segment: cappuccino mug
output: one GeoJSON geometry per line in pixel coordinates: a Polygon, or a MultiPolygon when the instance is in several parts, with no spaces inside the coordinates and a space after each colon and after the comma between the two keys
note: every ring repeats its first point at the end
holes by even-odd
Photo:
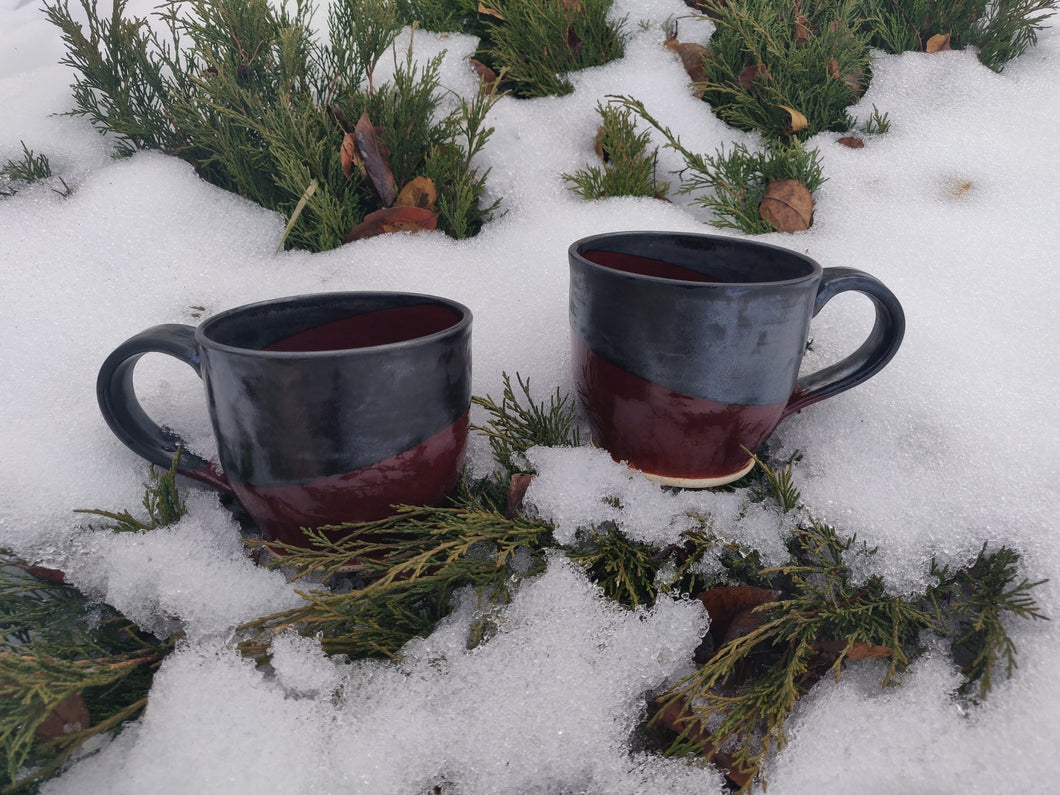
{"type": "Polygon", "coordinates": [[[106,422],[122,442],[150,463],[169,468],[180,449],[178,472],[235,497],[258,524],[266,540],[305,546],[304,528],[385,518],[396,504],[428,505],[442,503],[456,484],[464,463],[471,397],[471,312],[459,303],[432,296],[381,292],[336,292],[283,298],[244,306],[216,314],[196,328],[178,324],[159,325],[141,332],[120,345],[103,363],[97,379],[97,399],[106,422]],[[144,411],[133,390],[133,370],[138,359],[152,351],[169,355],[189,364],[202,379],[222,470],[186,448],[179,434],[154,422],[144,411]]]}
{"type": "Polygon", "coordinates": [[[569,248],[570,280],[569,303],[574,381],[595,444],[657,482],[683,488],[706,488],[733,482],[751,471],[754,454],[785,416],[858,385],[879,372],[898,351],[905,329],[904,313],[896,297],[876,278],[852,268],[823,268],[811,258],[777,246],[716,235],[631,231],[596,235],[576,241],[569,248]],[[847,357],[816,372],[798,376],[812,318],[838,293],[853,290],[867,295],[875,305],[875,324],[863,344],[847,357]]]}

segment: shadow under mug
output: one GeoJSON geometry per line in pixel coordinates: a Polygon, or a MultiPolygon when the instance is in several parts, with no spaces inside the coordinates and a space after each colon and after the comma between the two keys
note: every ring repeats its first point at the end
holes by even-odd
{"type": "Polygon", "coordinates": [[[572,365],[577,393],[590,426],[593,443],[659,483],[686,488],[714,487],[738,480],[754,466],[752,455],[786,416],[862,383],[880,371],[897,352],[904,334],[905,317],[898,299],[876,278],[852,268],[823,268],[811,258],[776,246],[715,235],[636,231],[596,235],[576,241],[569,248],[570,278],[569,307],[572,338],[572,365]],[[798,377],[812,319],[835,294],[852,290],[868,295],[875,307],[875,323],[864,343],[851,355],[817,372],[798,377]]]}
{"type": "Polygon", "coordinates": [[[258,524],[265,539],[298,546],[306,543],[302,528],[385,518],[396,504],[437,505],[453,490],[463,466],[469,422],[471,382],[471,312],[459,303],[432,296],[381,292],[338,292],[290,297],[247,305],[217,314],[196,327],[170,323],[150,328],[124,342],[104,361],[97,379],[97,397],[105,420],[121,441],[151,463],[169,468],[180,448],[178,472],[235,497],[258,524]],[[189,364],[202,379],[222,470],[188,450],[178,434],[147,416],[134,392],[133,369],[144,353],[165,353],[189,364]]]}

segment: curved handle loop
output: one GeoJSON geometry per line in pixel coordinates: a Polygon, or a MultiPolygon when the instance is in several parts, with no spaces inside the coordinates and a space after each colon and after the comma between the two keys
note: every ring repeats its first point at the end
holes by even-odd
{"type": "Polygon", "coordinates": [[[875,323],[867,339],[856,351],[834,364],[800,378],[784,412],[785,416],[858,385],[879,372],[894,356],[901,344],[905,329],[905,315],[900,303],[893,293],[878,280],[866,273],[852,268],[825,268],[814,304],[813,315],[817,315],[827,302],[841,292],[852,290],[864,293],[872,300],[875,307],[875,323]]]}
{"type": "Polygon", "coordinates": [[[194,328],[179,324],[164,324],[147,329],[125,341],[108,356],[101,367],[97,380],[97,399],[105,421],[118,438],[135,453],[155,465],[170,469],[179,449],[180,458],[177,468],[179,473],[211,486],[227,494],[234,494],[231,485],[210,461],[188,452],[180,436],[167,427],[160,427],[145,412],[135,394],[133,376],[135,364],[144,354],[155,352],[172,356],[190,365],[201,378],[200,359],[194,328]]]}

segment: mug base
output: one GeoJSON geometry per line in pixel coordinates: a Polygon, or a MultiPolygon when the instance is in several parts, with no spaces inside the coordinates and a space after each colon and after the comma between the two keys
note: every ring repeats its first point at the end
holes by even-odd
{"type": "Polygon", "coordinates": [[[735,472],[720,476],[701,478],[692,478],[665,476],[637,470],[648,479],[661,485],[684,489],[703,489],[723,486],[735,482],[748,474],[755,465],[755,461],[751,458],[745,466],[735,472]]]}
{"type": "MultiPolygon", "coordinates": [[[[637,472],[652,481],[660,485],[684,489],[703,489],[723,486],[734,482],[745,476],[753,469],[756,462],[752,457],[745,465],[735,472],[719,476],[700,478],[676,477],[650,473],[632,466],[626,461],[621,461],[632,471],[637,472]]],[[[595,448],[603,450],[590,435],[590,445],[595,448]]]]}

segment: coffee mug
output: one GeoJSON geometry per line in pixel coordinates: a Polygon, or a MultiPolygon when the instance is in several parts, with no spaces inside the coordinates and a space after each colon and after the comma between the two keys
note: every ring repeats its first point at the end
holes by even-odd
{"type": "Polygon", "coordinates": [[[905,330],[904,312],[895,296],[877,279],[853,268],[826,268],[804,255],[772,245],[715,235],[633,231],[596,235],[576,241],[569,248],[570,278],[569,304],[573,375],[593,443],[659,483],[686,488],[716,487],[739,479],[755,465],[752,456],[785,416],[856,386],[880,371],[898,351],[905,330]],[[838,293],[852,290],[868,295],[875,307],[875,323],[863,345],[845,358],[814,373],[798,376],[812,318],[838,293]]]}
{"type": "Polygon", "coordinates": [[[396,504],[438,505],[452,491],[463,467],[469,422],[471,379],[471,311],[458,303],[433,296],[380,292],[339,292],[282,298],[220,312],[197,327],[171,323],[150,328],[124,342],[103,363],[97,381],[97,398],[106,423],[129,448],[153,464],[170,468],[179,449],[178,472],[237,498],[260,528],[265,539],[298,546],[307,543],[302,529],[385,518],[396,504]],[[177,433],[151,420],[134,393],[133,370],[138,359],[150,352],[165,353],[189,364],[203,381],[221,468],[188,450],[177,433]]]}

